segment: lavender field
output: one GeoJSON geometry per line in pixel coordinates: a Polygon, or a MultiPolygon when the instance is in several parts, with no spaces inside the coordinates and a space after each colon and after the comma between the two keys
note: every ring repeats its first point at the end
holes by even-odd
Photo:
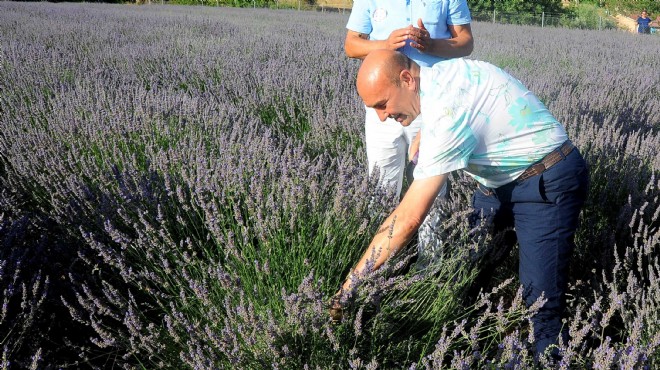
{"type": "Polygon", "coordinates": [[[658,368],[660,357],[660,39],[613,31],[590,31],[473,23],[476,47],[472,57],[503,66],[535,92],[564,125],[590,165],[591,187],[571,267],[569,309],[565,322],[572,339],[560,345],[561,361],[532,355],[530,318],[538,307],[524,307],[517,281],[517,250],[510,255],[489,282],[474,281],[483,258],[497,248],[499,239],[483,230],[469,230],[466,219],[474,183],[468,177],[454,176],[451,197],[432,211],[444,214],[442,263],[418,269],[415,244],[363,282],[340,324],[331,323],[326,304],[395,202],[390,191],[380,188],[367,175],[363,136],[363,109],[353,85],[359,62],[345,57],[343,50],[347,14],[230,8],[0,2],[0,368],[341,369],[658,368]]]}

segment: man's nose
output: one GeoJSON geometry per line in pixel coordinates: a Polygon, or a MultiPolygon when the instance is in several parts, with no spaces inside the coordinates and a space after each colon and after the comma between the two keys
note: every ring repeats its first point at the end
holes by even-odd
{"type": "Polygon", "coordinates": [[[378,116],[381,121],[381,122],[385,122],[386,120],[389,116],[384,110],[377,110],[377,112],[378,116]]]}

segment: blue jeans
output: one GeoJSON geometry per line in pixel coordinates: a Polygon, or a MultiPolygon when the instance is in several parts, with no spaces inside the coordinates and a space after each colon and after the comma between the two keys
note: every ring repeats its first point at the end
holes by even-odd
{"type": "MultiPolygon", "coordinates": [[[[470,217],[474,225],[483,217],[493,226],[495,232],[513,228],[519,244],[519,279],[524,288],[524,297],[528,306],[534,303],[543,292],[547,301],[533,320],[536,350],[541,353],[549,346],[557,343],[560,331],[566,340],[568,332],[562,329],[562,316],[564,312],[569,260],[574,247],[574,237],[578,224],[578,217],[587,195],[589,179],[588,168],[577,147],[562,160],[544,172],[520,182],[516,181],[494,189],[487,188],[481,185],[473,196],[474,214],[470,217]]],[[[507,254],[511,245],[504,245],[507,250],[503,255],[507,254]]]]}

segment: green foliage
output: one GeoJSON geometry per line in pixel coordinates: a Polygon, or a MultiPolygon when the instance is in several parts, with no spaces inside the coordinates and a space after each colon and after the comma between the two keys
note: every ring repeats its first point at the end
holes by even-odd
{"type": "Polygon", "coordinates": [[[549,13],[560,13],[564,11],[561,5],[561,0],[538,0],[534,1],[516,0],[468,0],[468,4],[471,11],[490,11],[494,10],[502,12],[513,12],[528,13],[540,13],[544,12],[549,13]]]}
{"type": "Polygon", "coordinates": [[[600,8],[607,9],[612,12],[622,13],[628,15],[635,13],[639,13],[645,9],[652,15],[660,13],[660,2],[656,0],[573,0],[570,5],[574,6],[591,5],[600,8]]]}
{"type": "Polygon", "coordinates": [[[566,27],[585,29],[616,29],[616,24],[603,9],[591,4],[581,4],[570,8],[570,16],[564,17],[560,20],[560,25],[566,27]]]}
{"type": "Polygon", "coordinates": [[[632,13],[639,13],[643,10],[647,10],[650,14],[648,15],[654,18],[660,14],[660,1],[654,0],[609,0],[601,3],[600,6],[605,6],[611,11],[627,14],[632,13]]]}
{"type": "Polygon", "coordinates": [[[247,8],[270,8],[274,9],[278,8],[282,9],[303,7],[307,5],[313,5],[315,1],[313,0],[304,0],[300,3],[296,0],[168,0],[167,4],[188,5],[224,6],[226,7],[247,8]]]}

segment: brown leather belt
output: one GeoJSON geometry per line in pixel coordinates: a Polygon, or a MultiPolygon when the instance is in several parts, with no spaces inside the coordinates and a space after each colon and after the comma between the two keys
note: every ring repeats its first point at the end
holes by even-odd
{"type": "Polygon", "coordinates": [[[528,178],[542,173],[566,157],[575,147],[570,140],[567,140],[559,147],[548,154],[544,157],[538,162],[532,165],[525,170],[516,180],[517,182],[521,182],[528,178]]]}

